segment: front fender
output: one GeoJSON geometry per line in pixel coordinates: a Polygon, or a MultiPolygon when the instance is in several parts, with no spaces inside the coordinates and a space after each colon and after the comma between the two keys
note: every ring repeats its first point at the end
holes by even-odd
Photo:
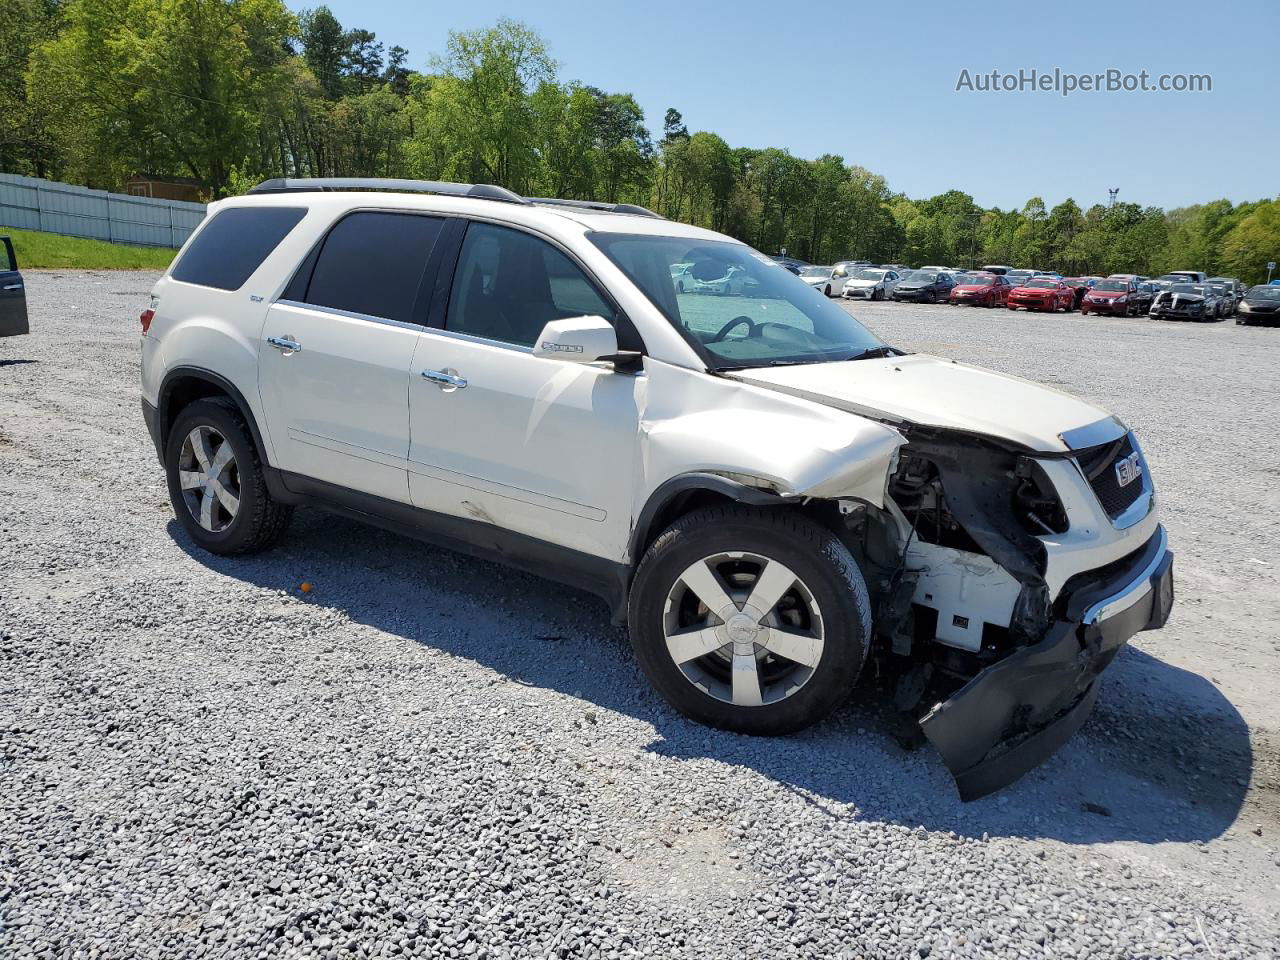
{"type": "Polygon", "coordinates": [[[646,402],[640,425],[642,484],[634,515],[638,516],[654,492],[667,480],[689,473],[714,474],[785,497],[854,498],[882,508],[889,471],[904,437],[890,426],[850,413],[750,384],[650,361],[646,366],[648,382],[646,402]]]}

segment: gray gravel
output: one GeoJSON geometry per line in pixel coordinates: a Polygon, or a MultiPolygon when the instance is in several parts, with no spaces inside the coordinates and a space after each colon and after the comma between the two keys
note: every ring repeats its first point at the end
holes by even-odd
{"type": "Polygon", "coordinates": [[[981,362],[1098,398],[1140,430],[1162,494],[1178,562],[1179,604],[1169,630],[1141,637],[1111,669],[1098,713],[1061,754],[1008,791],[965,806],[930,750],[903,751],[873,689],[822,727],[784,740],[758,740],[711,731],[678,718],[650,692],[600,602],[584,594],[307,510],[278,550],[255,558],[222,560],[194,550],[174,521],[137,407],[137,313],[145,304],[150,274],[30,273],[33,336],[0,342],[0,957],[922,957],[1259,958],[1280,953],[1280,787],[1276,776],[1277,522],[1275,405],[1280,332],[875,304],[855,312],[895,343],[981,362]]]}

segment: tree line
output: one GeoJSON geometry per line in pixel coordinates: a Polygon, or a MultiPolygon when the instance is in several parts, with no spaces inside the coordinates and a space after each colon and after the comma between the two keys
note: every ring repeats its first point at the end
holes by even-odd
{"type": "Polygon", "coordinates": [[[382,176],[497,183],[526,195],[638,203],[669,217],[723,231],[771,254],[783,250],[816,263],[845,259],[972,266],[997,262],[1074,274],[1202,269],[1258,283],[1280,249],[1280,203],[1274,198],[1238,204],[1220,200],[1167,211],[1128,203],[1082,207],[1069,199],[1051,208],[1035,197],[1018,210],[985,209],[959,189],[917,200],[891,190],[884,178],[831,153],[807,161],[782,148],[733,147],[712,131],[689,131],[677,109],[667,109],[660,132],[651,132],[634,96],[562,78],[541,37],[520,23],[502,19],[492,28],[450,34],[445,51],[414,70],[408,50],[386,45],[368,30],[344,27],[326,6],[295,15],[279,0],[8,0],[0,18],[0,169],[116,190],[132,173],[193,177],[207,186],[210,198],[229,196],[272,176],[382,176]]]}

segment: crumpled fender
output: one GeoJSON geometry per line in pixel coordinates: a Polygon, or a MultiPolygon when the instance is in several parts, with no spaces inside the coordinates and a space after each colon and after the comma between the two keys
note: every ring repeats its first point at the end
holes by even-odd
{"type": "Polygon", "coordinates": [[[745,383],[651,361],[646,364],[647,394],[639,427],[641,442],[641,499],[633,515],[638,515],[650,495],[671,477],[692,472],[716,473],[790,497],[854,498],[882,508],[888,476],[898,448],[906,441],[896,428],[849,413],[745,383]]]}

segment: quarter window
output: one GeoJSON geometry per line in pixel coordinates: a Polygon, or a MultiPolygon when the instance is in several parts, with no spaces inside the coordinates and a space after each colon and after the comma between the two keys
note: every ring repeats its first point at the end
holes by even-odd
{"type": "Polygon", "coordinates": [[[169,274],[173,280],[225,290],[238,290],[308,211],[304,208],[258,207],[233,207],[219,211],[194,237],[169,274]]]}
{"type": "Polygon", "coordinates": [[[370,316],[406,322],[415,322],[414,308],[430,252],[440,233],[444,222],[442,218],[411,214],[365,211],[350,214],[336,224],[325,239],[312,273],[305,298],[306,303],[370,316]]]}
{"type": "Polygon", "coordinates": [[[565,254],[547,242],[521,231],[478,222],[469,225],[459,256],[445,323],[445,329],[522,346],[532,346],[547,321],[587,315],[600,316],[617,327],[617,313],[602,297],[593,284],[565,254]]]}

